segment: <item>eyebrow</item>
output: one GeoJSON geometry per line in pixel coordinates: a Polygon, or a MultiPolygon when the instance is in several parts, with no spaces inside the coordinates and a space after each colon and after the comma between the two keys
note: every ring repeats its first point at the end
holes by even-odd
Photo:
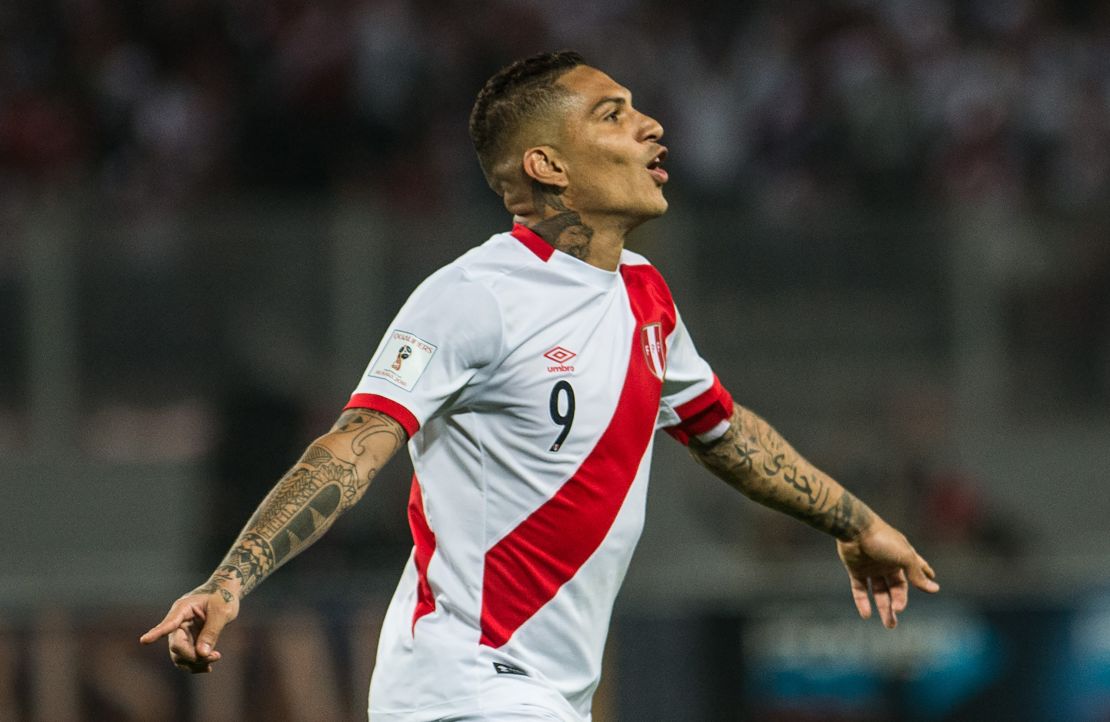
{"type": "Polygon", "coordinates": [[[597,112],[600,108],[606,104],[611,103],[619,106],[623,106],[627,104],[627,102],[625,98],[618,96],[609,96],[600,100],[591,108],[590,113],[591,115],[597,112]]]}

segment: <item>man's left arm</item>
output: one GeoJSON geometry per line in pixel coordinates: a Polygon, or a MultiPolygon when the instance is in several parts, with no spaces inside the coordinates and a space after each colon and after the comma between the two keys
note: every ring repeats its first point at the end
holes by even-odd
{"type": "Polygon", "coordinates": [[[928,592],[939,591],[932,568],[914,549],[903,534],[885,522],[865,504],[801,456],[762,417],[735,403],[728,429],[720,438],[708,444],[692,438],[688,447],[697,461],[744,495],[764,505],[790,515],[836,538],[838,553],[848,571],[853,598],[861,617],[870,618],[872,611],[869,589],[885,627],[894,628],[898,614],[906,608],[909,584],[928,592]]]}

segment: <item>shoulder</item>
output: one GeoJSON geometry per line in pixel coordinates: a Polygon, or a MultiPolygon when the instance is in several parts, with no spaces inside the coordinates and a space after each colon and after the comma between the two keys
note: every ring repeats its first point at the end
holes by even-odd
{"type": "Polygon", "coordinates": [[[624,249],[620,261],[620,270],[626,286],[649,286],[659,290],[669,298],[671,294],[668,286],[660,271],[645,257],[637,253],[624,249]]]}
{"type": "Polygon", "coordinates": [[[476,276],[463,265],[452,263],[439,269],[427,277],[412,293],[405,305],[410,312],[419,309],[422,314],[438,316],[443,323],[453,323],[465,319],[468,326],[481,325],[500,317],[500,305],[497,298],[480,276],[476,276]]]}
{"type": "Polygon", "coordinates": [[[438,269],[425,278],[418,288],[418,292],[432,290],[441,293],[446,291],[472,294],[480,296],[490,296],[491,283],[499,277],[510,273],[527,259],[521,257],[518,252],[519,243],[515,243],[508,233],[500,233],[493,236],[483,243],[470,249],[457,258],[438,269]]]}
{"type": "Polygon", "coordinates": [[[501,335],[502,305],[490,282],[491,274],[488,241],[438,269],[425,278],[410,295],[399,313],[399,319],[419,318],[423,324],[443,330],[450,330],[454,337],[471,336],[488,338],[501,335]]]}
{"type": "Polygon", "coordinates": [[[670,294],[668,286],[661,272],[645,257],[635,252],[623,249],[620,261],[620,270],[626,284],[650,285],[663,289],[669,296],[670,294]]]}
{"type": "Polygon", "coordinates": [[[471,249],[450,265],[456,266],[469,278],[482,283],[492,288],[501,280],[519,275],[521,271],[546,266],[535,253],[508,232],[502,232],[494,235],[480,245],[471,249]]]}
{"type": "Polygon", "coordinates": [[[620,262],[621,266],[648,266],[654,268],[649,260],[644,256],[626,248],[621,251],[620,262]]]}
{"type": "Polygon", "coordinates": [[[432,273],[413,292],[399,315],[407,321],[413,318],[442,333],[449,333],[455,344],[484,349],[483,354],[500,346],[505,331],[506,311],[520,301],[520,285],[533,283],[532,275],[524,270],[545,264],[537,263],[536,255],[508,233],[499,233],[432,273]]]}

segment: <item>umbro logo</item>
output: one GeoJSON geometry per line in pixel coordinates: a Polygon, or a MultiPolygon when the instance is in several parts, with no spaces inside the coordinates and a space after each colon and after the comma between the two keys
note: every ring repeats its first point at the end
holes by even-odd
{"type": "Polygon", "coordinates": [[[571,359],[575,358],[577,354],[567,349],[560,346],[556,346],[542,355],[555,364],[547,367],[548,373],[566,373],[575,371],[575,367],[567,364],[571,359]]]}
{"type": "Polygon", "coordinates": [[[576,356],[577,355],[573,352],[560,346],[556,346],[542,355],[555,363],[563,364],[576,356]]]}

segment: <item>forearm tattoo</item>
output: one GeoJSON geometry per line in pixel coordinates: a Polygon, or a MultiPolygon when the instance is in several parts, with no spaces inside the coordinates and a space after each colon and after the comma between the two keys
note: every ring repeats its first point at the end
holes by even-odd
{"type": "Polygon", "coordinates": [[[322,536],[340,515],[359,500],[382,465],[405,443],[407,436],[401,426],[390,417],[376,411],[352,409],[344,412],[326,437],[308,448],[296,465],[286,473],[258,508],[221,564],[206,584],[196,589],[196,593],[227,592],[224,588],[229,581],[236,580],[241,584],[241,595],[246,595],[273,571],[322,536]]]}
{"type": "Polygon", "coordinates": [[[843,540],[854,538],[871,522],[872,514],[869,508],[803,458],[764,419],[736,404],[729,429],[720,440],[707,445],[692,441],[689,449],[697,461],[731,485],[754,500],[795,517],[818,529],[843,540]]]}
{"type": "Polygon", "coordinates": [[[584,223],[578,213],[570,210],[560,197],[563,189],[533,181],[533,205],[535,213],[543,219],[531,227],[534,232],[556,248],[581,260],[585,260],[589,254],[594,229],[584,223]]]}

